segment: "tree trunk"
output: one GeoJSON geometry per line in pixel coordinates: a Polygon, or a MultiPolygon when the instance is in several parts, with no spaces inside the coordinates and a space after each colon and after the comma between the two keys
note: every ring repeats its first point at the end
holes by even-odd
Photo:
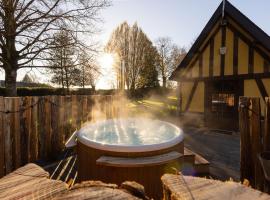
{"type": "Polygon", "coordinates": [[[17,96],[16,81],[17,75],[17,71],[15,70],[5,70],[5,82],[6,92],[5,90],[6,96],[12,97],[17,96]]]}
{"type": "Polygon", "coordinates": [[[164,76],[162,77],[163,81],[163,88],[166,88],[166,77],[164,76]]]}

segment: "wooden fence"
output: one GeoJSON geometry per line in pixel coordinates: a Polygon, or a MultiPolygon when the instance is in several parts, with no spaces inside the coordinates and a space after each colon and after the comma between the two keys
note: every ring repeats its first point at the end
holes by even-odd
{"type": "Polygon", "coordinates": [[[261,113],[261,105],[260,98],[253,98],[241,97],[239,107],[239,125],[241,136],[241,151],[240,153],[241,157],[240,170],[241,182],[245,179],[250,180],[251,186],[262,191],[269,192],[269,183],[265,180],[263,171],[257,155],[264,151],[270,151],[270,98],[265,98],[265,109],[264,113],[261,113]]]}
{"type": "Polygon", "coordinates": [[[84,122],[89,122],[102,119],[107,119],[118,115],[118,109],[114,101],[114,96],[45,96],[43,97],[24,97],[8,98],[0,97],[0,177],[1,177],[10,172],[27,163],[43,159],[52,159],[60,153],[64,149],[64,145],[69,136],[77,129],[81,127],[84,122]]]}

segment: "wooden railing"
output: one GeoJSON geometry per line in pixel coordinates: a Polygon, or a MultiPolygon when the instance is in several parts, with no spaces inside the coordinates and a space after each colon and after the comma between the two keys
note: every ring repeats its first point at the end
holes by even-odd
{"type": "Polygon", "coordinates": [[[8,98],[0,97],[0,178],[28,162],[33,162],[41,159],[46,160],[55,158],[64,149],[64,145],[69,136],[77,129],[78,129],[86,122],[91,122],[96,120],[112,118],[118,116],[118,108],[114,102],[115,96],[46,96],[42,97],[24,97],[8,98]]]}
{"type": "Polygon", "coordinates": [[[255,98],[241,97],[239,107],[239,125],[241,137],[241,161],[240,165],[241,167],[240,171],[241,181],[243,181],[246,179],[250,181],[251,186],[262,191],[269,192],[269,182],[266,181],[261,164],[259,160],[258,155],[264,151],[270,151],[270,98],[266,98],[264,102],[260,102],[260,98],[255,98]],[[261,103],[265,104],[265,109],[262,114],[261,107],[261,103]]]}

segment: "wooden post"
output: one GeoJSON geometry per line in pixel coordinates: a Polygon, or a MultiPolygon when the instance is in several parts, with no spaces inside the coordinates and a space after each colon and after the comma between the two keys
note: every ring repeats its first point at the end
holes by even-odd
{"type": "Polygon", "coordinates": [[[4,107],[4,98],[2,97],[0,97],[0,112],[1,110],[0,117],[0,178],[4,176],[5,174],[5,156],[4,139],[4,135],[5,133],[3,129],[3,119],[5,115],[3,112],[5,110],[4,107]]]}
{"type": "Polygon", "coordinates": [[[253,178],[252,162],[251,153],[250,133],[249,120],[249,111],[248,111],[250,104],[250,99],[245,97],[240,97],[239,108],[239,119],[240,139],[240,158],[241,156],[240,165],[240,180],[243,182],[245,178],[252,182],[253,178]]]}
{"type": "Polygon", "coordinates": [[[14,165],[15,169],[19,168],[21,165],[21,140],[20,135],[21,137],[20,128],[20,113],[17,111],[20,111],[21,107],[20,106],[20,98],[12,98],[13,104],[13,111],[15,112],[13,115],[13,130],[14,140],[13,151],[14,165]]]}
{"type": "MultiPolygon", "coordinates": [[[[6,113],[4,117],[4,138],[5,148],[4,146],[5,152],[5,166],[6,174],[10,173],[13,169],[13,165],[12,160],[13,160],[12,155],[12,146],[11,129],[11,115],[10,113],[6,113]]],[[[10,112],[12,109],[12,102],[9,97],[4,99],[5,108],[5,112],[10,112]]]]}
{"type": "Polygon", "coordinates": [[[263,141],[264,141],[264,151],[270,151],[270,99],[268,96],[265,100],[266,105],[265,110],[265,122],[264,120],[265,124],[264,127],[265,128],[263,141]]]}
{"type": "Polygon", "coordinates": [[[252,144],[251,146],[252,148],[252,157],[255,173],[254,172],[255,178],[255,188],[261,190],[263,189],[263,183],[264,177],[261,165],[258,158],[258,154],[262,152],[262,147],[263,147],[262,143],[261,128],[261,115],[260,98],[251,98],[251,111],[252,109],[251,116],[251,134],[250,132],[252,144]]]}

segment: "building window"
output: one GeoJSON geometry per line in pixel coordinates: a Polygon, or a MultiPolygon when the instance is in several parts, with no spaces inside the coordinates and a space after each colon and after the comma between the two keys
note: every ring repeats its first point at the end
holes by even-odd
{"type": "Polygon", "coordinates": [[[235,95],[233,94],[224,93],[220,93],[218,94],[212,94],[212,112],[230,112],[234,109],[235,103],[235,95]]]}

